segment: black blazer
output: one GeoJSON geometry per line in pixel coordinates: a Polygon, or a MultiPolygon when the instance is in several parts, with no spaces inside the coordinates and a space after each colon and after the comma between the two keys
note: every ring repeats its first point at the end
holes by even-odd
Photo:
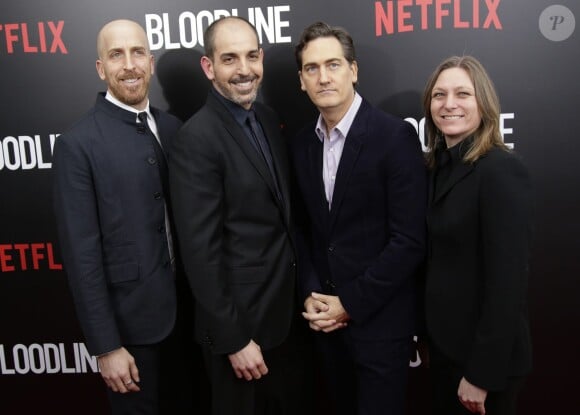
{"type": "Polygon", "coordinates": [[[264,351],[280,344],[288,334],[295,301],[295,256],[290,234],[290,216],[287,154],[276,118],[271,110],[256,102],[254,107],[268,139],[284,201],[280,202],[275,195],[274,183],[264,159],[259,155],[242,129],[222,102],[210,91],[205,106],[186,122],[173,144],[169,170],[175,220],[185,268],[196,302],[195,324],[196,340],[210,347],[214,354],[227,354],[239,351],[253,339],[264,351]]]}
{"type": "Polygon", "coordinates": [[[415,280],[425,256],[425,217],[427,190],[427,175],[418,138],[411,125],[372,106],[364,99],[346,138],[335,183],[332,208],[329,212],[322,176],[323,145],[315,133],[315,122],[308,125],[292,142],[293,165],[298,187],[299,225],[299,271],[302,294],[305,298],[313,291],[337,295],[352,319],[348,327],[355,338],[366,339],[406,336],[414,332],[416,299],[415,280]]]}
{"type": "MultiPolygon", "coordinates": [[[[176,313],[174,275],[171,269],[166,235],[164,197],[152,142],[138,127],[135,114],[120,108],[105,99],[103,94],[99,94],[94,108],[56,141],[53,162],[54,186],[54,204],[61,252],[80,323],[92,354],[102,354],[127,344],[151,344],[162,340],[173,328],[176,313]]],[[[181,124],[178,119],[152,108],[164,148],[168,148],[169,139],[176,133],[181,124]]]]}
{"type": "Polygon", "coordinates": [[[522,376],[531,369],[531,346],[527,313],[527,283],[531,230],[532,201],[530,180],[526,169],[514,154],[495,148],[472,164],[459,162],[441,188],[434,192],[432,178],[428,220],[429,250],[426,289],[426,317],[428,333],[437,348],[463,368],[465,378],[471,383],[488,390],[502,389],[508,376],[522,376]]]}

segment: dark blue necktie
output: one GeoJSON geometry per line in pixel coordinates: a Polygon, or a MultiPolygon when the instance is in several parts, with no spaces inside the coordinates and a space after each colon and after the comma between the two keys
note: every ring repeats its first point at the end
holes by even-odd
{"type": "Polygon", "coordinates": [[[267,165],[273,180],[277,198],[282,202],[282,196],[280,191],[275,168],[269,145],[261,127],[258,122],[255,112],[249,109],[247,121],[252,137],[254,146],[261,155],[267,165]]]}

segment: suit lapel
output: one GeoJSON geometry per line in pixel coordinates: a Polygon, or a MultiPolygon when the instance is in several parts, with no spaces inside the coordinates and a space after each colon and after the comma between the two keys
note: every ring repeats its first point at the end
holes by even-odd
{"type": "Polygon", "coordinates": [[[430,207],[434,202],[434,198],[435,178],[435,170],[431,168],[429,175],[428,199],[428,203],[430,207]]]}
{"type": "Polygon", "coordinates": [[[260,159],[268,177],[267,182],[273,196],[283,211],[287,224],[290,220],[290,214],[289,203],[291,198],[289,184],[289,168],[287,159],[284,155],[288,151],[283,147],[287,145],[281,136],[280,130],[278,125],[270,121],[268,115],[261,111],[260,107],[256,106],[255,109],[269,145],[275,168],[278,180],[278,184],[283,200],[281,201],[277,198],[273,180],[266,164],[262,159],[260,159]]]}
{"type": "Polygon", "coordinates": [[[330,229],[332,229],[341,206],[346,191],[349,185],[350,177],[358,159],[363,144],[362,140],[367,132],[367,120],[368,104],[363,100],[349,131],[344,144],[343,150],[339,164],[334,188],[331,208],[330,213],[330,229]]]}
{"type": "Polygon", "coordinates": [[[323,145],[318,138],[313,132],[312,136],[309,135],[310,142],[307,148],[307,168],[309,169],[309,173],[308,177],[313,178],[312,188],[313,188],[315,200],[319,207],[317,210],[323,213],[325,219],[328,215],[329,210],[326,195],[322,172],[323,167],[323,145]]]}
{"type": "Polygon", "coordinates": [[[266,164],[266,163],[253,146],[243,129],[225,107],[218,100],[211,92],[208,96],[207,104],[217,112],[225,128],[230,135],[240,148],[245,156],[257,171],[262,178],[266,183],[272,193],[274,198],[276,198],[273,180],[266,164]]]}
{"type": "Polygon", "coordinates": [[[457,184],[461,180],[472,172],[474,168],[474,164],[471,163],[467,164],[462,162],[453,168],[453,169],[448,179],[443,184],[440,189],[435,189],[433,201],[434,205],[457,184]]]}
{"type": "MultiPolygon", "coordinates": [[[[224,105],[219,102],[217,98],[211,93],[208,96],[207,105],[216,111],[224,126],[227,131],[240,148],[243,154],[257,171],[259,175],[265,182],[276,204],[279,208],[286,223],[289,223],[289,210],[282,202],[278,200],[272,176],[266,163],[262,156],[256,151],[243,129],[236,121],[224,105]]],[[[279,136],[279,132],[273,133],[271,127],[267,126],[268,122],[262,122],[262,126],[267,137],[274,133],[273,137],[279,136]]],[[[283,196],[286,198],[284,203],[289,203],[290,197],[287,187],[283,196]]],[[[274,163],[279,162],[281,157],[277,154],[274,163]]],[[[278,148],[275,152],[271,149],[272,153],[279,153],[278,148]]],[[[276,164],[277,169],[281,164],[276,164]]],[[[264,120],[268,117],[263,116],[264,120]]]]}

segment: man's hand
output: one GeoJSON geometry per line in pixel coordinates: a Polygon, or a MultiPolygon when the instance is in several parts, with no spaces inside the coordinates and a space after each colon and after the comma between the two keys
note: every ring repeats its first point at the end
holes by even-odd
{"type": "Polygon", "coordinates": [[[458,398],[465,408],[474,413],[478,413],[482,415],[485,415],[485,405],[484,405],[487,394],[487,391],[476,386],[470,383],[463,377],[460,382],[458,390],[458,398]]]}
{"type": "Polygon", "coordinates": [[[249,344],[239,351],[228,356],[233,369],[238,378],[244,378],[249,381],[253,379],[259,379],[268,373],[268,369],[265,362],[260,347],[252,339],[249,344]]]}
{"type": "Polygon", "coordinates": [[[137,366],[133,357],[124,347],[122,347],[104,355],[98,356],[98,363],[102,377],[109,388],[115,392],[124,393],[141,391],[137,384],[140,380],[137,366]]]}
{"type": "Polygon", "coordinates": [[[309,327],[316,331],[322,331],[326,333],[345,327],[349,318],[348,314],[342,305],[338,296],[325,295],[314,292],[305,300],[304,306],[306,311],[302,313],[303,317],[309,321],[309,327]]]}

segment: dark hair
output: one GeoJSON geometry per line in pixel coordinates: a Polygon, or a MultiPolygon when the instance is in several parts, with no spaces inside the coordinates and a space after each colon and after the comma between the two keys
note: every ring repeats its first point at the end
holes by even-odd
{"type": "Polygon", "coordinates": [[[259,37],[256,28],[246,19],[242,17],[234,16],[226,16],[212,22],[207,28],[204,33],[203,39],[204,43],[204,48],[205,54],[209,59],[213,59],[213,55],[215,51],[215,37],[216,31],[219,25],[225,21],[232,20],[236,20],[244,22],[251,28],[255,35],[259,46],[259,37]]]}
{"type": "Polygon", "coordinates": [[[425,124],[428,143],[427,163],[432,169],[435,165],[435,152],[443,141],[440,133],[434,123],[431,112],[432,91],[441,73],[447,69],[458,68],[465,70],[474,85],[475,95],[481,122],[474,134],[474,140],[463,158],[464,162],[472,163],[489,151],[493,147],[498,147],[507,150],[507,146],[503,142],[499,128],[500,114],[500,103],[494,85],[483,65],[475,58],[471,56],[451,56],[441,62],[428,79],[423,95],[423,105],[425,116],[425,124]]]}
{"type": "Polygon", "coordinates": [[[354,43],[352,38],[346,30],[340,27],[334,26],[330,26],[324,22],[318,21],[305,28],[301,35],[299,43],[295,47],[295,55],[297,66],[300,71],[302,68],[302,52],[309,42],[319,38],[329,37],[333,37],[337,39],[341,45],[345,59],[351,64],[356,60],[354,43]]]}

